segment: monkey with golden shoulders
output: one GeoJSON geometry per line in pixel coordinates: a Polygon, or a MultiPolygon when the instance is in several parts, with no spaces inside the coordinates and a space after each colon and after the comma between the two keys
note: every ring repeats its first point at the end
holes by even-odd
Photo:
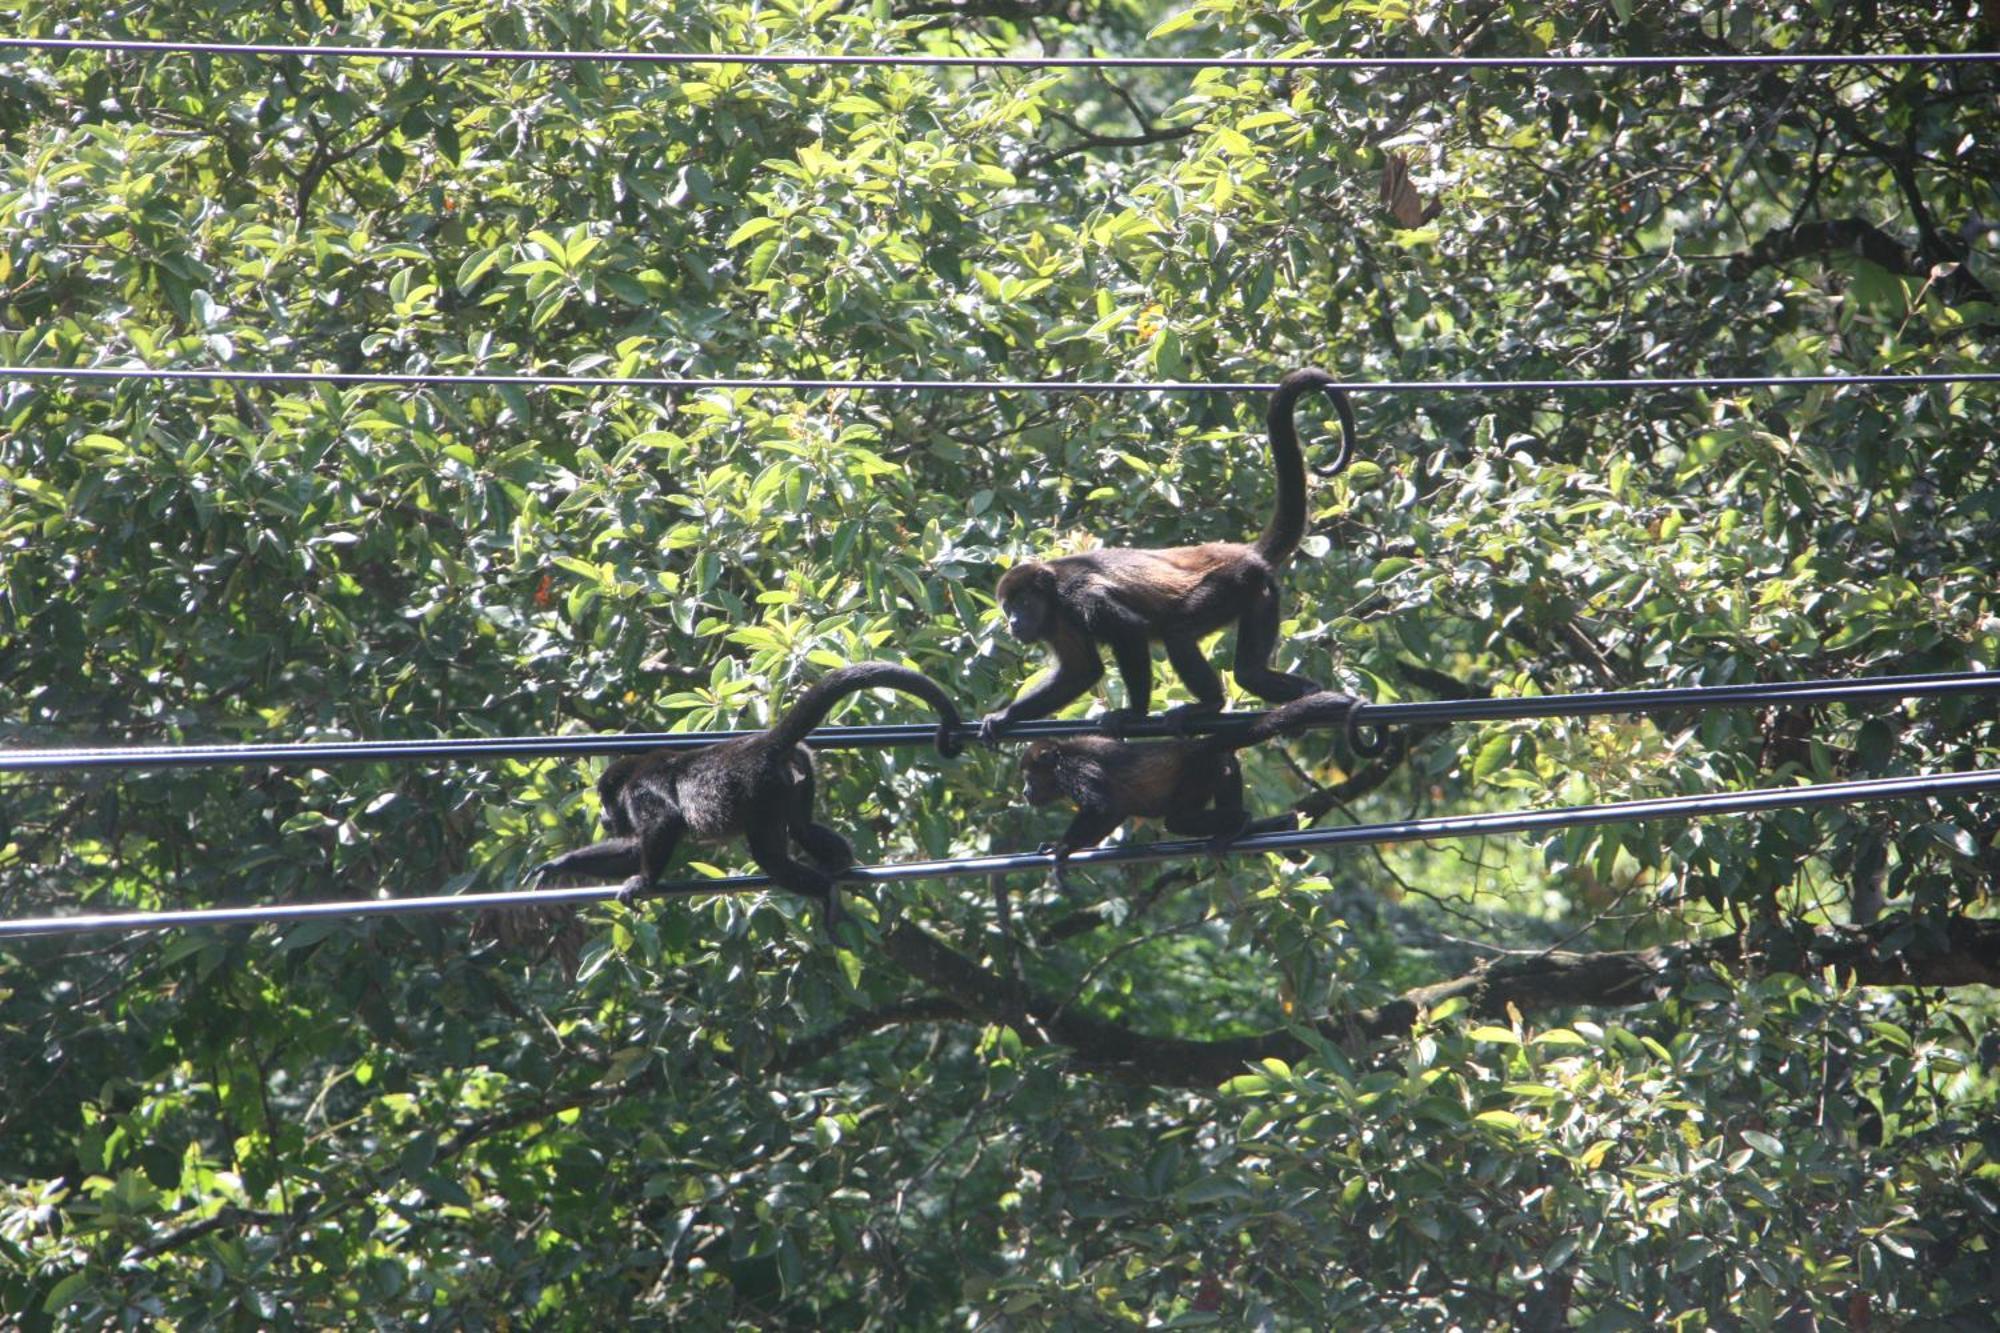
{"type": "Polygon", "coordinates": [[[1235,622],[1238,632],[1234,670],[1237,684],[1263,700],[1281,703],[1321,690],[1315,681],[1271,667],[1281,616],[1278,573],[1302,540],[1308,518],[1305,469],[1293,417],[1298,398],[1315,387],[1329,392],[1341,420],[1342,438],[1338,454],[1319,475],[1332,476],[1345,467],[1353,452],[1356,426],[1345,394],[1327,372],[1306,367],[1285,375],[1268,406],[1267,424],[1277,484],[1276,508],[1264,531],[1252,542],[1217,542],[1170,548],[1106,548],[1014,566],[999,581],[996,596],[1014,638],[1048,645],[1057,660],[1054,671],[1004,708],[981,719],[980,737],[990,744],[1014,722],[1046,717],[1089,690],[1105,674],[1099,644],[1109,646],[1126,689],[1127,707],[1103,714],[1102,725],[1113,736],[1150,709],[1152,674],[1150,643],[1161,642],[1175,671],[1196,699],[1167,713],[1178,723],[1223,707],[1222,683],[1200,647],[1201,639],[1235,622]]]}
{"type": "Polygon", "coordinates": [[[1357,700],[1344,692],[1319,691],[1282,704],[1234,734],[1146,743],[1130,743],[1098,736],[1036,741],[1026,749],[1022,762],[1025,800],[1037,807],[1067,798],[1078,813],[1060,838],[1038,849],[1056,856],[1055,879],[1066,890],[1065,862],[1072,851],[1098,844],[1128,818],[1159,817],[1170,833],[1209,838],[1217,849],[1246,834],[1296,829],[1296,812],[1257,819],[1245,810],[1243,779],[1236,752],[1275,737],[1351,719],[1357,700]]]}
{"type": "Polygon", "coordinates": [[[829,924],[840,915],[835,878],[856,862],[846,837],[813,817],[814,782],[812,754],[803,741],[842,698],[866,688],[890,687],[928,701],[941,717],[935,743],[941,757],[960,753],[961,713],[943,689],[921,672],[890,663],[866,662],[837,669],[816,683],[765,732],[687,751],[662,751],[621,757],[608,765],[598,784],[605,840],[546,860],[531,873],[537,885],[554,876],[628,877],[621,886],[621,901],[657,883],[684,835],[709,843],[742,835],[755,864],[781,888],[821,901],[829,924]],[[809,860],[792,855],[795,842],[809,860]]]}

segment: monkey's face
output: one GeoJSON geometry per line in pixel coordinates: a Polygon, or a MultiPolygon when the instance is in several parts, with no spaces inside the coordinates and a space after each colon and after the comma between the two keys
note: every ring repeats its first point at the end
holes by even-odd
{"type": "Polygon", "coordinates": [[[999,582],[996,592],[1011,635],[1021,642],[1037,642],[1047,637],[1051,622],[1052,587],[1044,568],[1031,562],[1008,571],[999,582]]]}
{"type": "Polygon", "coordinates": [[[600,801],[600,823],[606,834],[615,837],[630,837],[634,832],[624,808],[623,793],[639,769],[643,756],[629,755],[614,760],[604,771],[599,780],[597,788],[600,801]]]}
{"type": "Polygon", "coordinates": [[[1063,795],[1057,772],[1058,752],[1051,743],[1043,741],[1032,744],[1024,754],[1022,765],[1025,801],[1032,806],[1042,806],[1057,800],[1063,795]]]}
{"type": "Polygon", "coordinates": [[[1047,599],[1036,590],[1027,589],[1002,602],[1010,634],[1021,642],[1034,642],[1043,638],[1048,618],[1047,599]]]}

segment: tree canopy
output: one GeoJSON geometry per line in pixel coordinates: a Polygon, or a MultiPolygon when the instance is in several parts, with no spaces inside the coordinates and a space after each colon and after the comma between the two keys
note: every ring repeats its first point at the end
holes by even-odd
{"type": "MultiPolygon", "coordinates": [[[[0,1315],[24,1327],[809,1327],[1990,1328],[2000,1291],[2000,802],[1990,796],[1073,873],[1068,896],[1033,878],[902,883],[848,896],[856,924],[830,943],[808,903],[768,892],[476,920],[470,915],[0,941],[0,1315]]],[[[1306,363],[1358,382],[1990,372],[1999,338],[2000,72],[1992,65],[1307,69],[664,65],[0,49],[0,364],[589,376],[1266,381],[1306,363]]],[[[977,716],[1042,668],[1007,636],[991,594],[1008,564],[1057,551],[1244,538],[1273,502],[1259,396],[32,380],[0,379],[0,731],[11,745],[753,728],[835,665],[884,658],[925,669],[977,716]]],[[[1357,394],[1360,460],[1311,492],[1310,537],[1288,568],[1280,665],[1382,702],[2000,667],[2000,392],[1988,383],[1357,394]]],[[[1993,10],[1968,4],[1068,2],[167,3],[126,11],[26,0],[18,35],[560,50],[1318,55],[1893,53],[2000,49],[1993,10]]],[[[592,837],[594,763],[503,759],[0,776],[0,916],[509,889],[540,859],[592,837]]],[[[1993,697],[1421,728],[1373,760],[1320,733],[1245,754],[1251,804],[1333,824],[1994,766],[2000,711],[1993,697]]],[[[1022,805],[1015,746],[943,760],[924,748],[823,754],[818,806],[867,862],[1034,848],[1063,818],[1022,805]]],[[[910,699],[868,694],[836,720],[918,721],[910,699]]],[[[696,851],[689,874],[747,864],[735,845],[696,851]]]]}

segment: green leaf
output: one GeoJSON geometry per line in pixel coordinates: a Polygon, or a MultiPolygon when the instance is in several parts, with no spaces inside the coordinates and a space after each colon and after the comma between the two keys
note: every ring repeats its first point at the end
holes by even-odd
{"type": "Polygon", "coordinates": [[[483,276],[493,268],[508,250],[507,246],[492,246],[469,254],[459,267],[455,279],[455,286],[461,293],[469,294],[483,276]]]}
{"type": "Polygon", "coordinates": [[[1511,766],[1516,738],[1510,732],[1501,732],[1489,738],[1481,745],[1473,764],[1473,774],[1476,779],[1487,780],[1503,769],[1511,766]]]}
{"type": "Polygon", "coordinates": [[[1568,1047],[1587,1048],[1592,1044],[1578,1033],[1565,1028],[1555,1028],[1538,1033],[1529,1039],[1531,1045],[1553,1047],[1568,1047]]]}
{"type": "Polygon", "coordinates": [[[1210,1176],[1194,1181],[1176,1191],[1175,1197],[1182,1202],[1193,1205],[1210,1204],[1227,1200],[1240,1200],[1252,1197],[1251,1191],[1239,1181],[1230,1178],[1210,1176]]]}
{"type": "Polygon", "coordinates": [[[724,243],[725,248],[733,249],[745,242],[781,226],[779,219],[763,216],[750,219],[733,231],[724,243]]]}
{"type": "Polygon", "coordinates": [[[44,1313],[59,1314],[84,1296],[92,1286],[94,1279],[90,1270],[86,1269],[67,1274],[55,1282],[42,1302],[41,1307],[44,1313]]]}
{"type": "Polygon", "coordinates": [[[1782,1159],[1788,1155],[1784,1143],[1771,1134],[1751,1129],[1739,1130],[1740,1137],[1748,1144],[1762,1154],[1773,1159],[1782,1159]]]}

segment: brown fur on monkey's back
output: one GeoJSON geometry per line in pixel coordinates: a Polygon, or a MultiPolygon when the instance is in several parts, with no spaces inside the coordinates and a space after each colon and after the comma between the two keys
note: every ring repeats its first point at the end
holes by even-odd
{"type": "Polygon", "coordinates": [[[1180,789],[1184,777],[1188,775],[1189,746],[1186,742],[1128,743],[1101,736],[1083,736],[1066,739],[1060,746],[1069,755],[1078,756],[1105,769],[1110,774],[1126,815],[1160,817],[1187,801],[1188,794],[1180,789]]]}
{"type": "Polygon", "coordinates": [[[1213,542],[1199,545],[1156,549],[1107,547],[1048,561],[1059,586],[1092,585],[1150,622],[1185,632],[1205,634],[1234,623],[1244,613],[1242,600],[1270,577],[1270,569],[1249,543],[1213,542]]]}

